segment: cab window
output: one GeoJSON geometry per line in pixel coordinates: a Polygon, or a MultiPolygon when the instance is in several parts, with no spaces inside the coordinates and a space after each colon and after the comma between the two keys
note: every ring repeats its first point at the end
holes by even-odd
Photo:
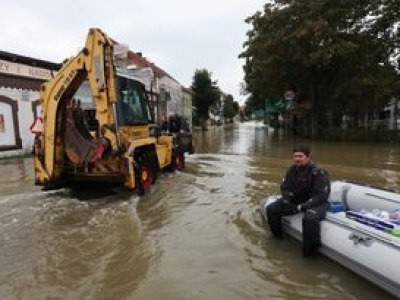
{"type": "Polygon", "coordinates": [[[147,105],[146,97],[144,89],[140,84],[134,81],[130,80],[126,78],[119,78],[118,82],[119,98],[117,104],[118,126],[125,126],[143,124],[148,124],[149,120],[149,115],[147,105]]]}

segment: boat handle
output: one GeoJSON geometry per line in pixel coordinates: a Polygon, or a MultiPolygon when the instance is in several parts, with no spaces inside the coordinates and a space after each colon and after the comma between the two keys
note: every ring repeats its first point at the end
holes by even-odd
{"type": "Polygon", "coordinates": [[[371,246],[372,242],[373,242],[372,238],[366,235],[354,233],[354,232],[349,235],[349,239],[353,241],[354,245],[356,245],[360,244],[368,247],[371,246]]]}

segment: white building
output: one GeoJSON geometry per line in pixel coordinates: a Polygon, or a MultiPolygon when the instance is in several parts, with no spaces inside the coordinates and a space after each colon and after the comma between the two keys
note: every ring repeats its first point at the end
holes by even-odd
{"type": "Polygon", "coordinates": [[[183,98],[182,85],[170,77],[168,76],[164,76],[158,79],[158,83],[159,85],[160,95],[165,95],[165,99],[166,103],[166,114],[175,114],[183,115],[183,109],[182,100],[183,98]]]}
{"type": "Polygon", "coordinates": [[[183,117],[187,120],[190,130],[194,129],[193,128],[193,92],[191,89],[183,88],[182,89],[183,95],[182,108],[183,112],[182,113],[183,117]]]}
{"type": "Polygon", "coordinates": [[[22,56],[6,52],[0,51],[0,157],[9,156],[31,151],[33,142],[34,135],[30,132],[30,127],[36,117],[40,116],[39,95],[39,89],[41,84],[52,77],[55,71],[59,69],[61,65],[50,62],[22,56]]]}

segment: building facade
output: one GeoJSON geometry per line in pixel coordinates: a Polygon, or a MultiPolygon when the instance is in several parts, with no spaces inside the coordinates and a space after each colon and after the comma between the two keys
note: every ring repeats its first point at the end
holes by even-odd
{"type": "Polygon", "coordinates": [[[192,105],[193,92],[191,89],[183,88],[182,91],[183,95],[182,106],[182,113],[183,117],[187,120],[191,131],[193,128],[193,103],[192,105]]]}
{"type": "MultiPolygon", "coordinates": [[[[34,135],[29,130],[36,117],[40,117],[41,113],[39,97],[39,91],[41,84],[52,78],[62,65],[51,62],[1,51],[0,52],[0,158],[31,152],[34,139],[34,135]]],[[[141,53],[129,52],[123,63],[123,67],[136,70],[135,74],[146,84],[146,89],[149,93],[156,116],[156,120],[161,120],[161,116],[176,113],[182,115],[192,124],[192,108],[191,93],[166,72],[143,57],[141,53]]]]}
{"type": "Polygon", "coordinates": [[[168,73],[147,59],[140,53],[136,53],[132,51],[129,51],[125,64],[127,68],[137,69],[139,70],[151,68],[153,77],[151,81],[150,88],[146,87],[151,93],[153,102],[154,102],[155,113],[157,121],[161,120],[164,115],[176,114],[185,116],[190,118],[190,125],[192,118],[192,103],[190,95],[184,87],[168,73]]]}
{"type": "Polygon", "coordinates": [[[60,67],[60,64],[50,62],[0,51],[0,157],[16,155],[31,151],[34,137],[30,131],[30,127],[36,117],[40,116],[39,90],[42,83],[51,78],[60,67]]]}

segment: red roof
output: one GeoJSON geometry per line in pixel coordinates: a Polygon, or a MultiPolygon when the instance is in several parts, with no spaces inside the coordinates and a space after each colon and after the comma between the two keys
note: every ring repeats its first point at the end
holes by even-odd
{"type": "MultiPolygon", "coordinates": [[[[134,52],[130,50],[129,50],[127,59],[132,63],[136,65],[139,68],[144,68],[151,67],[154,74],[157,78],[160,78],[165,76],[170,78],[177,82],[171,75],[153,63],[148,60],[143,56],[141,52],[134,52]]],[[[114,43],[118,44],[120,43],[112,39],[114,43]]]]}
{"type": "Polygon", "coordinates": [[[144,57],[143,57],[141,53],[136,53],[132,51],[128,51],[128,61],[134,64],[139,68],[145,68],[149,67],[152,68],[153,72],[157,78],[160,78],[166,76],[176,81],[172,76],[162,69],[153,63],[148,60],[144,57]]]}

